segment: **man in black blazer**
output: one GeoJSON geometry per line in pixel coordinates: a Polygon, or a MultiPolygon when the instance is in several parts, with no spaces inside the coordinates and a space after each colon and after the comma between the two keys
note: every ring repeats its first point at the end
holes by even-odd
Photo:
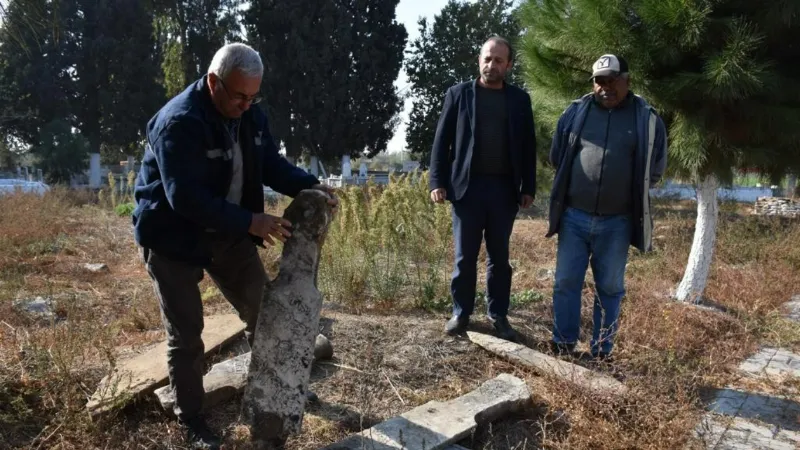
{"type": "Polygon", "coordinates": [[[449,335],[465,332],[474,309],[477,278],[477,260],[482,240],[486,240],[487,260],[487,290],[488,316],[500,338],[514,341],[517,335],[507,320],[512,273],[509,261],[509,243],[514,221],[520,206],[527,208],[533,203],[536,183],[536,145],[531,100],[526,91],[505,82],[506,73],[513,65],[513,52],[508,40],[495,36],[484,42],[479,59],[480,78],[448,88],[433,144],[430,168],[430,198],[437,203],[451,201],[455,249],[455,266],[452,278],[453,315],[444,328],[449,335]]]}

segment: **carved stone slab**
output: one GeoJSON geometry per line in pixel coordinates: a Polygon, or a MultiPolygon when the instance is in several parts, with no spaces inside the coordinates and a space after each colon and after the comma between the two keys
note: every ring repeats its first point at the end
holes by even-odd
{"type": "Polygon", "coordinates": [[[327,194],[317,190],[307,190],[301,192],[286,209],[284,217],[292,223],[292,235],[284,245],[278,278],[267,288],[263,299],[255,332],[252,353],[244,395],[242,415],[251,428],[251,439],[256,449],[281,448],[287,437],[300,431],[312,365],[322,303],[322,296],[316,286],[317,273],[322,247],[332,216],[327,194]]]}
{"type": "MultiPolygon", "coordinates": [[[[134,357],[119,362],[115,368],[113,373],[103,378],[86,407],[92,416],[98,416],[142,395],[146,395],[169,381],[167,362],[167,341],[162,341],[154,347],[134,357]]],[[[208,316],[204,318],[204,326],[201,337],[205,345],[205,353],[209,354],[244,332],[245,325],[239,318],[237,314],[225,314],[227,315],[208,316]]]]}

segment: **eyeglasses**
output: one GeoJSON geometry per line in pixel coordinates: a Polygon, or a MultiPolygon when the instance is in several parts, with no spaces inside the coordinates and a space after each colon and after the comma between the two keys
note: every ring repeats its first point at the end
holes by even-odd
{"type": "Polygon", "coordinates": [[[614,84],[618,79],[618,77],[614,76],[596,76],[593,81],[597,84],[603,86],[614,84]]]}
{"type": "Polygon", "coordinates": [[[251,97],[246,96],[242,94],[231,95],[221,78],[218,78],[219,81],[229,98],[237,102],[248,102],[251,104],[258,104],[263,100],[263,96],[259,93],[251,97]]]}

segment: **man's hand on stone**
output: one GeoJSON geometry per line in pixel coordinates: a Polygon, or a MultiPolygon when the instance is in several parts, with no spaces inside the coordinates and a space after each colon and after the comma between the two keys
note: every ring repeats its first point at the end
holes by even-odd
{"type": "Polygon", "coordinates": [[[323,184],[317,184],[313,186],[312,185],[312,189],[323,191],[329,195],[328,203],[332,208],[333,212],[336,213],[338,208],[339,201],[335,194],[336,192],[334,188],[330,186],[323,184]]]}
{"type": "Polygon", "coordinates": [[[438,188],[431,191],[430,196],[432,201],[436,203],[441,203],[445,201],[446,199],[446,190],[442,188],[438,188]]]}
{"type": "Polygon", "coordinates": [[[253,214],[249,230],[249,233],[262,238],[271,245],[275,245],[274,238],[284,243],[291,234],[288,230],[292,225],[289,221],[284,218],[262,213],[253,214]]]}

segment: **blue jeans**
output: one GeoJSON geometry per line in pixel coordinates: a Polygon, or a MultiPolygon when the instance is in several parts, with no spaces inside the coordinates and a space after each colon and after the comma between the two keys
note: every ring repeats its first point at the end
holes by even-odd
{"type": "Polygon", "coordinates": [[[563,214],[559,231],[555,280],[553,298],[554,323],[553,328],[553,339],[554,343],[575,344],[579,338],[581,310],[581,294],[588,263],[592,267],[596,288],[594,303],[594,326],[591,344],[592,355],[601,351],[610,354],[617,329],[621,301],[625,293],[624,277],[631,237],[631,220],[628,215],[612,216],[597,216],[572,208],[568,208],[563,214]]]}
{"type": "Polygon", "coordinates": [[[518,209],[517,194],[510,177],[477,176],[473,175],[467,190],[462,198],[452,203],[452,215],[455,249],[455,265],[451,282],[451,291],[454,315],[468,317],[474,312],[477,277],[477,262],[481,243],[485,238],[487,254],[487,293],[488,315],[494,319],[507,316],[509,306],[512,271],[509,262],[509,241],[518,209]]]}

